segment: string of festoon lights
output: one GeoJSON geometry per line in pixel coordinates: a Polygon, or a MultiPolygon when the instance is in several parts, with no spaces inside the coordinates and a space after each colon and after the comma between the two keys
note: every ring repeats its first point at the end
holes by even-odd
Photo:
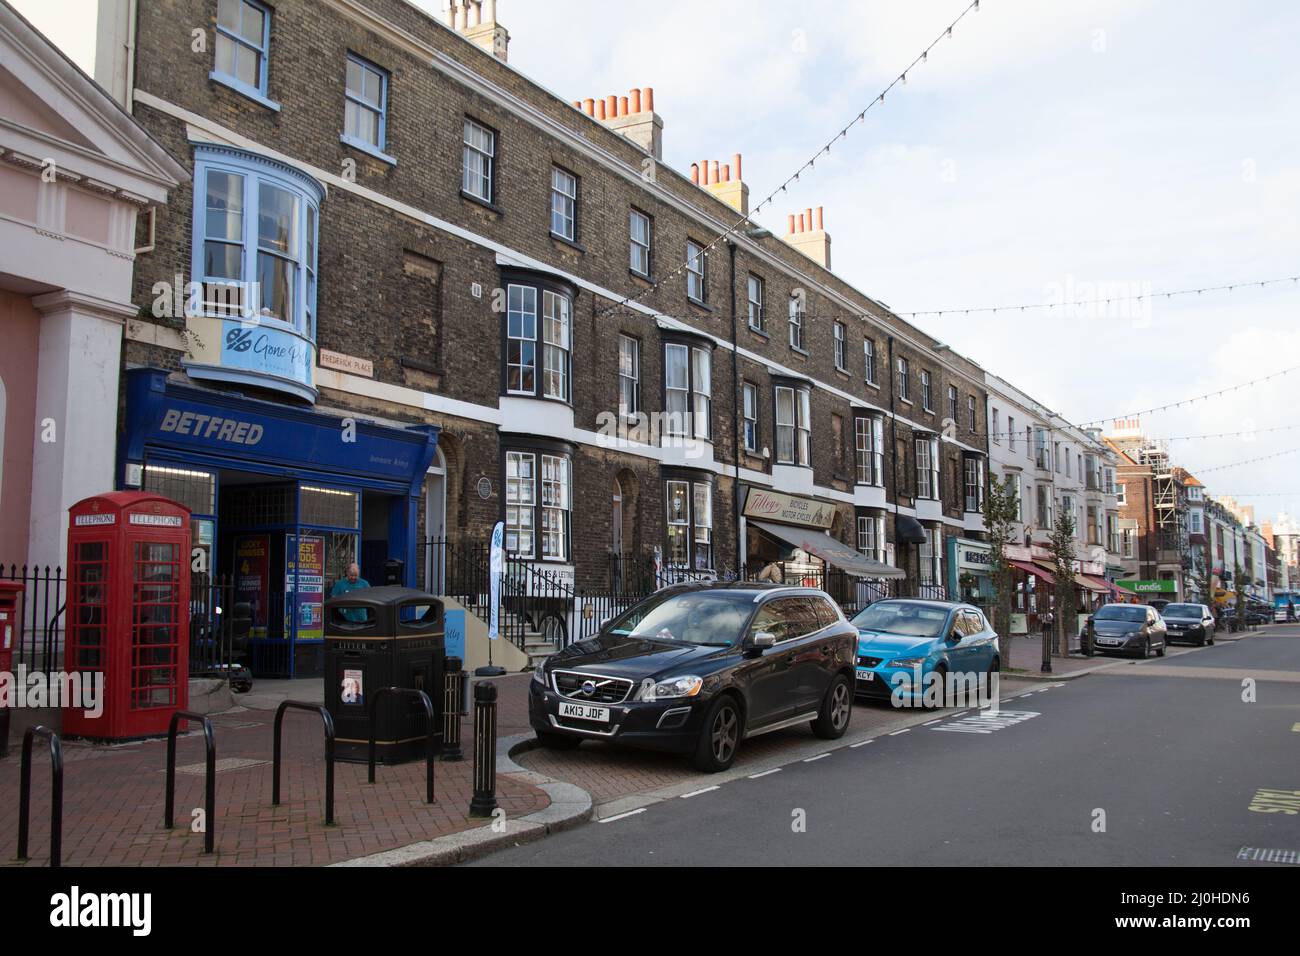
{"type": "MultiPolygon", "coordinates": [[[[1300,275],[1268,279],[1243,281],[1228,284],[1103,298],[1040,303],[909,312],[888,310],[895,316],[909,318],[928,316],[959,315],[979,313],[1013,312],[1040,309],[1067,309],[1085,306],[1108,305],[1121,302],[1194,295],[1250,288],[1260,288],[1283,283],[1300,284],[1300,275]]],[[[815,312],[799,311],[800,320],[829,319],[835,320],[862,319],[869,317],[865,311],[815,312]]],[[[630,298],[605,308],[597,316],[604,316],[620,310],[625,314],[632,315],[634,310],[621,309],[623,305],[636,300],[630,298]]],[[[664,312],[657,312],[663,317],[684,320],[694,320],[694,315],[675,315],[664,312]]],[[[655,286],[680,273],[680,269],[657,282],[655,286]]]]}
{"type": "Polygon", "coordinates": [[[1261,462],[1287,456],[1300,452],[1300,448],[1293,448],[1271,454],[1216,466],[1197,469],[1186,469],[1192,474],[1198,476],[1204,474],[1261,462]]]}
{"type": "MultiPolygon", "coordinates": [[[[844,139],[857,123],[865,123],[866,114],[876,106],[884,102],[887,94],[900,84],[906,85],[908,73],[927,60],[930,52],[944,39],[952,37],[954,27],[970,13],[980,9],[980,0],[973,1],[890,83],[848,123],[748,213],[739,217],[731,226],[706,245],[696,258],[699,265],[721,243],[747,224],[755,226],[754,217],[764,208],[771,204],[806,172],[813,169],[817,160],[830,153],[835,144],[844,139]]],[[[603,317],[616,310],[645,297],[670,280],[683,274],[692,263],[690,259],[634,295],[625,297],[598,313],[596,317],[603,317]]]]}
{"type": "MultiPolygon", "coordinates": [[[[1299,429],[1300,423],[1290,425],[1242,430],[1233,432],[1213,433],[1197,435],[1171,436],[1149,436],[1145,440],[1152,443],[1183,441],[1203,441],[1238,438],[1251,441],[1255,436],[1299,429]]],[[[1024,436],[1025,430],[990,432],[989,439],[995,441],[1002,439],[1018,439],[1024,436]]],[[[1074,426],[1063,426],[1060,430],[1074,426]]],[[[1032,428],[1030,424],[1025,428],[1032,428]]]]}
{"type": "Polygon", "coordinates": [[[1226,292],[1255,287],[1261,288],[1282,283],[1300,283],[1300,274],[1270,279],[1245,281],[1228,284],[1163,291],[1116,295],[1107,297],[1058,302],[1019,303],[996,306],[960,307],[932,310],[895,313],[903,317],[912,318],[927,316],[964,315],[984,313],[995,314],[999,312],[1023,312],[1033,310],[1053,310],[1059,308],[1065,310],[1085,306],[1104,306],[1121,303],[1189,296],[1200,296],[1207,293],[1226,292]]]}
{"type": "Polygon", "coordinates": [[[1163,405],[1089,421],[1077,423],[1076,427],[1083,428],[1094,425],[1105,425],[1112,421],[1135,418],[1139,418],[1144,415],[1171,410],[1191,405],[1196,402],[1218,397],[1289,375],[1293,372],[1300,370],[1300,366],[1292,366],[1274,373],[1233,386],[1227,387],[1196,396],[1163,405]]]}

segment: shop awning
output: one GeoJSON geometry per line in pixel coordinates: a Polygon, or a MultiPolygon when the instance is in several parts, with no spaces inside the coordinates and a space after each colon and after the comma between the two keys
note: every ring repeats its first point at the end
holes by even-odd
{"type": "Polygon", "coordinates": [[[806,552],[852,575],[868,578],[903,578],[906,574],[898,568],[870,559],[823,532],[751,520],[747,524],[806,552]]]}
{"type": "Polygon", "coordinates": [[[1095,593],[1109,593],[1109,588],[1095,579],[1083,574],[1075,574],[1074,579],[1077,586],[1095,593]]]}
{"type": "Polygon", "coordinates": [[[1031,562],[1012,560],[1008,560],[1008,564],[1049,583],[1054,583],[1054,577],[1051,573],[1041,566],[1031,562]]]}
{"type": "Polygon", "coordinates": [[[1085,575],[1081,576],[1094,586],[1089,589],[1114,595],[1118,589],[1114,587],[1111,583],[1092,575],[1085,575]]]}
{"type": "Polygon", "coordinates": [[[916,519],[911,516],[899,514],[896,518],[896,527],[898,542],[904,544],[924,544],[930,539],[924,526],[916,519]]]}

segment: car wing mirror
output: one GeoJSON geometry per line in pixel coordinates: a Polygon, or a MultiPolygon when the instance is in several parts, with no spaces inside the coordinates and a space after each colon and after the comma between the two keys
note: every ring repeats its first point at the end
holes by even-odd
{"type": "Polygon", "coordinates": [[[776,634],[766,631],[754,632],[750,638],[747,645],[749,650],[760,652],[774,646],[776,642],[776,634]]]}

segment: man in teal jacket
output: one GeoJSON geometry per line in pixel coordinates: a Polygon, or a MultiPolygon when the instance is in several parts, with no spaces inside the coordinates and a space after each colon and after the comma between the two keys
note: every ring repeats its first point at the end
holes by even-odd
{"type": "MultiPolygon", "coordinates": [[[[333,586],[330,593],[331,598],[341,596],[355,590],[372,587],[368,581],[360,577],[359,566],[354,562],[348,566],[345,577],[338,580],[333,586]]],[[[361,608],[345,608],[340,611],[341,616],[346,620],[356,623],[364,623],[366,619],[366,611],[361,608]]]]}

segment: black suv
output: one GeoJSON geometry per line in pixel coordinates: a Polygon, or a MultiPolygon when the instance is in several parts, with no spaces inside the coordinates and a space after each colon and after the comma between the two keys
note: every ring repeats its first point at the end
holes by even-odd
{"type": "Polygon", "coordinates": [[[543,746],[567,750],[590,738],[691,755],[695,767],[708,773],[729,768],[743,739],[808,721],[818,736],[831,740],[842,736],[851,717],[857,632],[825,593],[811,588],[745,583],[697,582],[666,587],[604,625],[599,634],[554,654],[536,668],[529,695],[529,720],[543,746]]]}

